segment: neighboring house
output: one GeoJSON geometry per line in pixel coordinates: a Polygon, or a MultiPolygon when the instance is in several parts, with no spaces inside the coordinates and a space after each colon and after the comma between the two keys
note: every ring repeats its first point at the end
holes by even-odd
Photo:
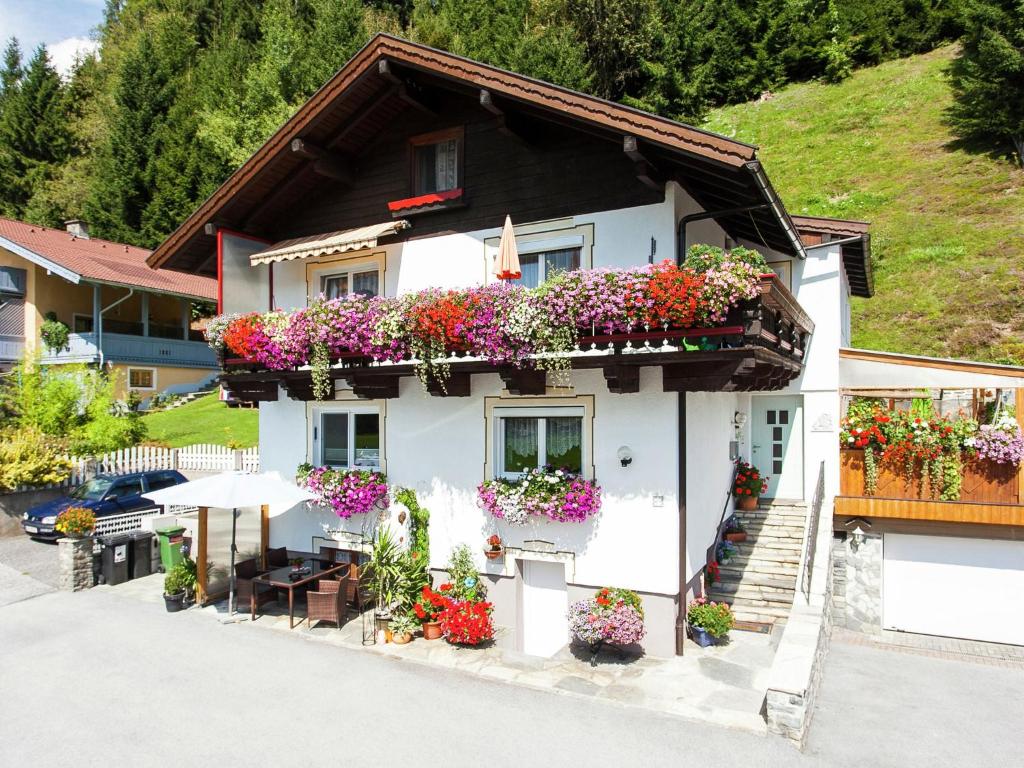
{"type": "MultiPolygon", "coordinates": [[[[260,402],[260,447],[262,467],[291,476],[300,462],[378,466],[395,485],[411,488],[430,513],[431,567],[443,569],[453,545],[469,543],[489,584],[497,623],[514,627],[521,650],[546,655],[566,644],[566,604],[605,585],[635,589],[645,600],[648,654],[682,653],[686,600],[701,591],[704,569],[730,502],[735,457],[751,458],[768,472],[778,513],[762,521],[764,541],[750,552],[749,573],[734,573],[721,586],[744,620],[766,624],[787,615],[795,590],[808,504],[822,481],[827,514],[838,488],[839,348],[849,343],[850,297],[872,295],[869,241],[864,223],[789,217],[750,145],[382,34],[357,54],[149,258],[150,265],[219,277],[223,313],[304,307],[315,295],[358,292],[391,296],[428,287],[465,287],[495,281],[492,266],[505,214],[513,220],[525,283],[536,284],[553,268],[623,267],[681,258],[690,244],[743,245],[763,252],[779,277],[762,279],[762,296],[738,327],[736,345],[699,352],[623,353],[621,340],[607,354],[575,353],[569,388],[527,372],[454,362],[450,387],[424,392],[410,365],[339,364],[332,371],[338,390],[329,402],[312,399],[309,369],[228,375],[229,388],[260,402]],[[603,486],[603,510],[585,523],[532,523],[524,528],[506,526],[476,507],[476,487],[497,473],[509,441],[533,440],[531,452],[541,454],[547,419],[558,419],[559,440],[581,456],[579,469],[603,486]],[[484,560],[482,543],[497,530],[508,545],[503,560],[484,560]],[[774,550],[774,525],[785,540],[774,550]]],[[[299,508],[271,511],[270,544],[306,550],[324,537],[349,542],[363,523],[299,508]]]]}
{"type": "MultiPolygon", "coordinates": [[[[874,633],[891,630],[1024,645],[1024,466],[989,462],[968,463],[958,501],[936,500],[919,486],[882,469],[875,494],[866,496],[861,450],[842,451],[840,494],[835,501],[835,621],[852,629],[874,633]]],[[[845,396],[861,395],[906,405],[913,397],[931,397],[949,413],[978,414],[978,402],[999,402],[1014,410],[1018,423],[1024,423],[1024,368],[1002,365],[850,349],[840,350],[840,382],[845,396]]]]}
{"type": "Polygon", "coordinates": [[[69,222],[67,230],[56,230],[0,217],[0,369],[8,369],[26,354],[38,352],[45,364],[82,363],[101,366],[117,375],[119,395],[133,389],[145,400],[156,393],[190,391],[211,380],[217,371],[216,359],[199,332],[192,330],[192,306],[197,302],[209,303],[216,300],[217,283],[213,278],[148,267],[146,260],[149,250],[89,237],[82,221],[69,222]],[[48,350],[40,339],[40,328],[50,312],[71,330],[68,350],[48,350]]]}

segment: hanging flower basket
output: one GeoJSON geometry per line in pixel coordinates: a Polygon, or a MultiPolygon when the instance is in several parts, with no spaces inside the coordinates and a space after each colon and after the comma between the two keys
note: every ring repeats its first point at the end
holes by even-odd
{"type": "Polygon", "coordinates": [[[520,478],[515,480],[499,478],[482,483],[478,488],[478,506],[511,525],[524,525],[532,519],[545,518],[559,522],[583,522],[601,510],[601,489],[597,484],[578,475],[548,466],[524,472],[520,478]]]}

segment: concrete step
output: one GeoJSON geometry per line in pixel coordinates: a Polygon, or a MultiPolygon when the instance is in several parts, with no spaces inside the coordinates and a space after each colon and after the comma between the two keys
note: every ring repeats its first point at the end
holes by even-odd
{"type": "Polygon", "coordinates": [[[743,551],[749,551],[758,547],[762,546],[773,549],[793,549],[798,550],[802,547],[803,541],[802,536],[798,537],[792,536],[778,536],[767,533],[756,533],[748,532],[746,540],[742,542],[733,542],[743,551]]]}
{"type": "Polygon", "coordinates": [[[802,515],[782,516],[780,515],[747,517],[742,515],[736,515],[737,519],[747,526],[754,525],[777,525],[801,527],[806,523],[806,516],[802,515]]]}
{"type": "Polygon", "coordinates": [[[773,536],[783,538],[802,538],[804,534],[804,529],[802,526],[758,525],[744,524],[745,531],[748,535],[748,539],[752,535],[758,535],[773,536]]]}
{"type": "Polygon", "coordinates": [[[743,622],[749,624],[766,624],[770,626],[783,622],[788,618],[789,610],[780,611],[778,615],[771,613],[766,613],[756,609],[736,608],[733,611],[736,623],[743,622]]]}
{"type": "Polygon", "coordinates": [[[791,605],[795,594],[795,588],[780,588],[745,585],[741,583],[717,582],[709,592],[714,597],[722,598],[730,596],[734,599],[742,600],[750,604],[762,606],[772,604],[791,605]]]}
{"type": "Polygon", "coordinates": [[[737,516],[747,517],[752,519],[757,518],[782,517],[788,518],[793,517],[805,518],[807,514],[807,508],[785,507],[774,507],[772,508],[760,508],[756,510],[735,510],[737,516]]]}
{"type": "Polygon", "coordinates": [[[720,570],[723,580],[729,575],[740,579],[746,574],[776,578],[795,577],[798,571],[799,565],[795,563],[761,562],[749,563],[739,563],[733,560],[726,564],[720,564],[720,570]]]}
{"type": "Polygon", "coordinates": [[[757,566],[761,564],[768,565],[787,565],[798,566],[801,558],[801,551],[792,552],[785,549],[774,549],[750,547],[740,544],[737,548],[737,553],[730,562],[731,567],[757,566]]]}
{"type": "Polygon", "coordinates": [[[783,616],[788,616],[792,606],[792,601],[783,601],[775,600],[771,601],[751,598],[713,591],[708,594],[711,601],[728,603],[734,610],[747,610],[768,615],[783,616]]]}
{"type": "Polygon", "coordinates": [[[714,585],[717,590],[720,586],[726,593],[734,588],[742,587],[759,588],[771,591],[792,592],[797,586],[797,575],[781,575],[773,573],[757,573],[749,570],[737,573],[723,569],[719,575],[719,581],[714,585]]]}

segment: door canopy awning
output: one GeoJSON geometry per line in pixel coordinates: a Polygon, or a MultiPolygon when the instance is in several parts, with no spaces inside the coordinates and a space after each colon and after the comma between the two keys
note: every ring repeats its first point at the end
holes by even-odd
{"type": "Polygon", "coordinates": [[[376,247],[380,238],[395,234],[411,226],[407,220],[401,219],[363,227],[287,240],[276,243],[265,249],[250,255],[251,266],[341,253],[376,247]]]}

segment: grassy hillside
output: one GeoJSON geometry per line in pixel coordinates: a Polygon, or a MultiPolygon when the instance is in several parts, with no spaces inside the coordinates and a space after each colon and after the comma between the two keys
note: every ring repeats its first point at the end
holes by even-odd
{"type": "Polygon", "coordinates": [[[1024,363],[1024,173],[1007,162],[959,149],[942,116],[952,97],[945,71],[955,52],[953,47],[859,71],[841,85],[803,84],[787,88],[768,101],[720,109],[709,118],[707,128],[759,145],[762,160],[791,213],[863,219],[872,222],[876,296],[853,304],[854,342],[857,346],[910,353],[1024,363]]]}
{"type": "Polygon", "coordinates": [[[173,448],[197,444],[216,444],[244,448],[256,445],[258,441],[258,413],[257,409],[229,408],[214,393],[198,398],[190,403],[171,410],[156,412],[142,417],[148,429],[147,440],[164,443],[173,448]]]}

